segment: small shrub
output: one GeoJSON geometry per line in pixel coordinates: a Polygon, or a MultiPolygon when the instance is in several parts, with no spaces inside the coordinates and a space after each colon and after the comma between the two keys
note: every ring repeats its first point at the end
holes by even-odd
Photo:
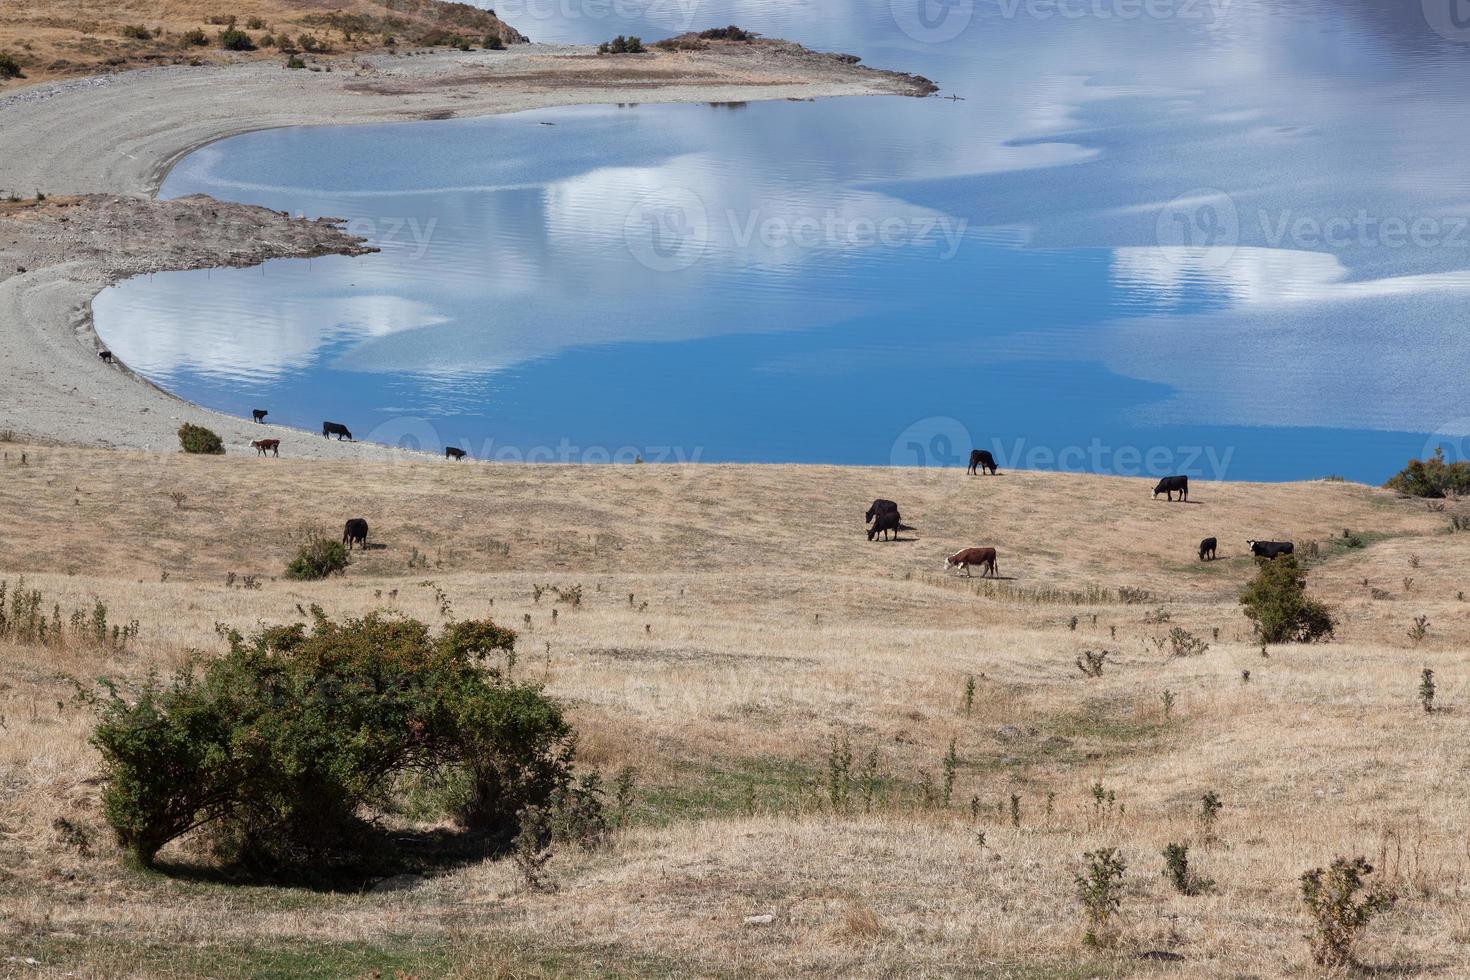
{"type": "Polygon", "coordinates": [[[1335,631],[1335,623],[1325,605],[1305,595],[1306,576],[1293,555],[1286,555],[1273,560],[1257,559],[1258,573],[1241,594],[1240,601],[1248,618],[1252,620],[1257,636],[1266,643],[1309,642],[1330,638],[1335,631]]]}
{"type": "Polygon", "coordinates": [[[1117,590],[1119,600],[1124,604],[1135,605],[1147,603],[1152,599],[1152,593],[1148,590],[1123,586],[1117,590]]]}
{"type": "Polygon", "coordinates": [[[14,55],[8,52],[0,51],[0,79],[20,79],[25,77],[20,65],[14,55]]]}
{"type": "Polygon", "coordinates": [[[620,830],[630,825],[632,810],[635,800],[637,769],[625,765],[618,773],[614,782],[614,787],[616,814],[616,825],[620,830]]]}
{"type": "Polygon", "coordinates": [[[643,53],[645,49],[639,37],[635,36],[626,37],[621,34],[610,41],[601,43],[598,48],[598,54],[630,54],[643,53]]]}
{"type": "Polygon", "coordinates": [[[1214,791],[1208,791],[1202,796],[1199,816],[1200,834],[1202,841],[1211,842],[1216,839],[1216,826],[1219,815],[1223,808],[1223,803],[1214,791]]]}
{"type": "MultiPolygon", "coordinates": [[[[490,34],[485,36],[482,42],[484,49],[495,51],[505,50],[506,45],[501,37],[497,34],[490,34]]],[[[385,44],[390,43],[385,40],[385,44]]]]}
{"type": "Polygon", "coordinates": [[[751,41],[760,36],[754,32],[747,31],[734,25],[725,27],[709,29],[702,32],[698,35],[703,40],[726,40],[744,42],[751,41]]]}
{"type": "Polygon", "coordinates": [[[309,33],[303,33],[298,37],[297,42],[300,49],[308,53],[324,53],[328,51],[328,46],[325,41],[309,33]]]}
{"type": "Polygon", "coordinates": [[[1163,851],[1165,863],[1163,875],[1178,893],[1190,896],[1198,895],[1207,890],[1213,885],[1213,881],[1196,874],[1189,865],[1189,847],[1184,843],[1169,843],[1163,851]]]}
{"type": "Polygon", "coordinates": [[[187,494],[181,491],[173,491],[168,494],[169,498],[174,502],[177,510],[181,510],[187,499],[187,494]]]}
{"type": "Polygon", "coordinates": [[[209,43],[208,37],[204,30],[199,28],[194,28],[181,35],[180,40],[181,47],[206,47],[209,43]]]}
{"type": "Polygon", "coordinates": [[[351,561],[346,547],[340,540],[321,537],[302,543],[296,555],[287,566],[285,574],[288,579],[303,581],[318,581],[343,572],[351,561]]]}
{"type": "Polygon", "coordinates": [[[266,33],[259,37],[258,44],[260,48],[265,49],[275,48],[277,45],[277,40],[272,34],[266,33]]]}
{"type": "Polygon", "coordinates": [[[1171,717],[1173,708],[1176,702],[1176,695],[1172,690],[1166,689],[1161,693],[1160,698],[1166,720],[1171,717]]]}
{"type": "Polygon", "coordinates": [[[550,819],[543,807],[527,807],[519,813],[519,830],[513,842],[511,855],[527,889],[533,891],[555,891],[555,886],[545,876],[545,866],[553,855],[549,848],[551,838],[550,819]]]}
{"type": "Polygon", "coordinates": [[[1085,920],[1084,945],[1105,948],[1116,944],[1117,934],[1114,921],[1121,904],[1126,864],[1120,853],[1115,848],[1105,848],[1083,854],[1083,868],[1074,878],[1076,895],[1082,906],[1085,920]]]}
{"type": "Polygon", "coordinates": [[[151,40],[154,36],[153,32],[147,27],[143,25],[128,25],[123,27],[121,33],[124,38],[143,41],[151,40]]]}
{"type": "Polygon", "coordinates": [[[1364,891],[1366,878],[1375,870],[1364,858],[1347,859],[1338,856],[1327,869],[1314,868],[1301,876],[1301,897],[1311,919],[1312,931],[1307,936],[1314,960],[1319,964],[1334,969],[1349,966],[1352,961],[1352,949],[1362,931],[1374,916],[1390,908],[1395,900],[1391,894],[1374,890],[1364,891]]]}
{"type": "Polygon", "coordinates": [[[1434,679],[1434,671],[1426,665],[1421,672],[1421,679],[1418,691],[1420,701],[1425,713],[1434,713],[1434,702],[1436,691],[1436,685],[1434,679]]]}
{"type": "Polygon", "coordinates": [[[828,762],[828,798],[834,813],[846,812],[849,792],[851,767],[853,756],[849,741],[845,735],[840,739],[834,734],[831,740],[828,762]]]}
{"type": "Polygon", "coordinates": [[[1408,638],[1416,645],[1423,641],[1427,636],[1430,624],[1428,618],[1424,615],[1416,616],[1407,634],[1408,638]]]}
{"type": "Polygon", "coordinates": [[[245,31],[232,27],[220,32],[218,36],[218,42],[221,48],[231,51],[243,52],[256,50],[256,45],[245,31]]]}
{"type": "Polygon", "coordinates": [[[1106,650],[1095,651],[1088,650],[1083,652],[1076,658],[1076,665],[1086,678],[1101,678],[1107,657],[1111,654],[1106,650]]]}
{"type": "Polygon", "coordinates": [[[302,58],[297,55],[291,55],[286,64],[286,68],[292,70],[300,70],[306,68],[306,63],[302,58]]]}
{"type": "Polygon", "coordinates": [[[951,804],[953,791],[958,769],[959,760],[955,738],[951,738],[947,751],[942,761],[942,766],[944,777],[941,801],[944,808],[949,809],[951,804]]]}
{"type": "Polygon", "coordinates": [[[1172,657],[1184,657],[1202,655],[1209,649],[1209,644],[1199,637],[1180,627],[1176,627],[1171,630],[1168,638],[1172,657]]]}
{"type": "Polygon", "coordinates": [[[976,683],[975,678],[973,674],[968,674],[966,678],[962,702],[963,710],[966,716],[970,716],[973,712],[976,683]]]}
{"type": "Polygon", "coordinates": [[[221,438],[213,431],[201,426],[185,423],[178,429],[178,436],[183,452],[190,454],[204,454],[217,455],[224,454],[225,450],[221,438]]]}
{"type": "Polygon", "coordinates": [[[264,30],[268,24],[260,17],[252,17],[247,20],[246,25],[248,29],[257,31],[264,30]]]}

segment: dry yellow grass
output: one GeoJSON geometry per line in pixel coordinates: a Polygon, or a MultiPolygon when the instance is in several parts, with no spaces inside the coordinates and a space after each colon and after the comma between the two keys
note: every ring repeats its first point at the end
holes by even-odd
{"type": "Polygon", "coordinates": [[[477,46],[487,34],[496,33],[509,42],[521,36],[489,12],[466,4],[424,0],[164,0],[29,0],[6,6],[0,21],[0,52],[10,52],[19,62],[27,78],[17,81],[0,81],[0,89],[54,78],[172,63],[222,64],[246,58],[281,57],[276,47],[238,53],[223,51],[216,38],[231,18],[257,42],[266,34],[296,42],[303,33],[316,37],[336,55],[381,50],[389,37],[402,47],[428,41],[447,43],[434,35],[462,35],[477,46]],[[203,29],[210,43],[201,47],[183,43],[185,33],[203,29]],[[143,39],[125,33],[131,27],[145,27],[153,37],[143,39]]]}
{"type": "Polygon", "coordinates": [[[195,458],[0,444],[0,578],[25,577],[65,611],[104,600],[113,619],[143,624],[135,653],[0,647],[0,972],[75,976],[352,975],[399,969],[421,976],[648,975],[1312,976],[1296,879],[1337,854],[1369,856],[1401,901],[1369,929],[1359,958],[1393,976],[1470,976],[1470,818],[1464,786],[1470,668],[1469,537],[1446,533],[1449,515],[1360,485],[1197,484],[1190,505],[1150,500],[1147,481],[1029,473],[970,479],[961,472],[815,467],[533,467],[195,458]],[[506,861],[445,867],[414,891],[377,895],[234,886],[131,871],[113,848],[97,813],[96,756],[59,672],[132,678],[219,646],[212,625],[298,620],[298,603],[344,617],[387,607],[434,622],[439,616],[427,579],[447,591],[459,617],[488,615],[522,630],[520,667],[572,706],[586,764],[639,767],[644,822],[605,852],[556,856],[556,894],[524,894],[506,861]],[[1253,565],[1242,554],[1247,536],[1318,542],[1311,587],[1342,619],[1336,643],[1260,651],[1235,600],[1253,565]],[[1071,882],[1082,851],[1117,845],[1129,861],[1123,945],[1112,953],[1084,952],[1071,882]],[[367,517],[375,545],[342,578],[318,585],[276,581],[299,527],[367,517]],[[832,814],[823,785],[832,735],[847,737],[859,765],[875,749],[886,781],[871,810],[832,814]],[[1176,895],[1161,876],[1164,844],[1194,841],[1193,863],[1217,885],[1201,897],[1176,895]],[[860,515],[874,496],[896,498],[916,531],[901,543],[867,543],[860,515]],[[1002,583],[946,575],[942,556],[964,545],[998,546],[1002,583]],[[921,770],[937,785],[951,738],[960,758],[950,811],[915,807],[921,770]],[[1204,655],[1172,659],[1155,641],[1179,625],[1211,643],[1204,655]],[[1225,802],[1216,844],[1199,840],[1198,802],[1211,789],[1225,802]],[[1414,697],[1422,665],[1435,669],[1442,711],[1426,716],[1414,697]],[[1113,651],[1102,678],[1085,680],[1072,662],[1083,649],[1113,651]],[[532,593],[545,583],[585,587],[580,609],[532,593]],[[1208,534],[1220,538],[1222,561],[1199,564],[1193,548],[1208,534]],[[58,818],[93,835],[88,854],[78,850],[58,818]],[[262,576],[259,590],[226,587],[227,573],[262,576]],[[1090,787],[1100,782],[1118,805],[1096,809],[1090,787]],[[1416,615],[1432,623],[1421,644],[1406,635],[1416,615]],[[1120,602],[1119,588],[1150,590],[1147,603],[1120,602]],[[973,712],[960,708],[969,675],[977,681],[973,712]],[[1364,536],[1365,548],[1337,545],[1345,528],[1364,536]],[[1166,964],[1138,958],[1151,949],[1185,957],[1166,964]]]}

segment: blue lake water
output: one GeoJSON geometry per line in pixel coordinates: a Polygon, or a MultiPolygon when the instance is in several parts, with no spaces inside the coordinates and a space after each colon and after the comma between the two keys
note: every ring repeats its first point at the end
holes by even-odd
{"type": "Polygon", "coordinates": [[[779,461],[956,466],[974,445],[994,450],[1004,466],[1270,480],[1342,475],[1375,483],[1438,443],[1458,458],[1470,451],[1470,344],[1463,327],[1470,304],[1470,25],[1455,18],[1455,0],[1382,4],[1365,0],[943,0],[702,0],[523,2],[499,12],[538,41],[592,41],[627,32],[649,39],[727,22],[927,75],[964,100],[877,98],[724,105],[587,107],[469,120],[269,131],[222,141],[185,158],[164,184],[164,197],[198,193],[344,219],[384,249],[379,255],[152,276],[106,291],[96,303],[99,332],[128,364],[181,396],[235,414],[268,407],[273,421],[313,428],[333,418],[367,438],[502,459],[779,461]]]}

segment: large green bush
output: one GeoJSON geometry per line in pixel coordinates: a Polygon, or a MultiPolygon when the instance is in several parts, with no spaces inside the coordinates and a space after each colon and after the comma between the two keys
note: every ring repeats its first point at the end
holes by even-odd
{"type": "Polygon", "coordinates": [[[1389,479],[1385,486],[1407,496],[1434,498],[1470,494],[1470,463],[1459,461],[1451,463],[1445,461],[1442,447],[1437,447],[1432,457],[1426,460],[1410,460],[1404,469],[1389,479]]]}
{"type": "Polygon", "coordinates": [[[1306,576],[1294,555],[1285,555],[1272,560],[1257,558],[1258,570],[1256,577],[1247,584],[1240,597],[1246,615],[1253,621],[1258,638],[1267,643],[1310,642],[1331,637],[1336,626],[1326,606],[1305,594],[1306,576]]]}
{"type": "Polygon", "coordinates": [[[424,779],[473,786],[469,799],[447,804],[466,826],[502,843],[514,836],[522,808],[544,806],[572,785],[573,734],[559,707],[536,686],[512,682],[493,659],[513,649],[515,634],[487,621],[454,624],[437,636],[418,620],[373,616],[337,623],[314,608],[315,625],[270,626],[248,638],[228,632],[229,651],[217,659],[189,664],[166,684],[153,676],[136,695],[126,696],[111,686],[90,697],[101,715],[91,740],[103,754],[105,815],[121,842],[147,864],[169,842],[196,830],[233,864],[255,870],[321,869],[359,860],[367,851],[371,814],[398,808],[407,782],[424,779]]]}
{"type": "Polygon", "coordinates": [[[303,581],[316,581],[344,571],[350,562],[349,551],[341,540],[318,536],[302,544],[286,569],[286,578],[303,581]]]}
{"type": "Polygon", "coordinates": [[[248,33],[237,28],[231,27],[220,32],[218,38],[220,46],[226,50],[241,52],[252,51],[257,48],[248,33]]]}
{"type": "Polygon", "coordinates": [[[185,453],[196,454],[224,454],[225,450],[223,443],[219,435],[207,428],[188,423],[184,423],[178,431],[178,435],[182,449],[185,453]]]}

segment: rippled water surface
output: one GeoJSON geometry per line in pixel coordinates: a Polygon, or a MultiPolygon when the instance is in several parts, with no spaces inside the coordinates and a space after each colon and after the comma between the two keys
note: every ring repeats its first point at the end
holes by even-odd
{"type": "Polygon", "coordinates": [[[566,2],[496,7],[536,41],[591,41],[626,32],[649,38],[729,22],[930,76],[963,100],[878,98],[738,105],[610,106],[533,112],[491,119],[271,131],[226,140],[187,157],[165,183],[164,196],[200,193],[344,219],[384,249],[379,255],[154,276],[111,289],[97,300],[99,331],[129,364],[184,397],[234,413],[268,407],[272,420],[315,428],[327,417],[381,441],[463,446],[479,457],[681,459],[953,464],[975,444],[1015,466],[1274,480],[1337,474],[1376,482],[1438,442],[1458,454],[1470,425],[1465,317],[1470,307],[1470,28],[1451,17],[1453,2],[1123,0],[665,1],[566,2]]]}

